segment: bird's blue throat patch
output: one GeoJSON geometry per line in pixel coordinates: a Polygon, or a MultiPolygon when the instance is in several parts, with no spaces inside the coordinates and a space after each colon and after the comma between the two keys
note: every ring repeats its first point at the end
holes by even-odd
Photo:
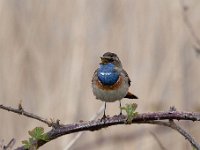
{"type": "Polygon", "coordinates": [[[119,77],[119,73],[114,69],[115,65],[111,63],[107,63],[109,64],[100,64],[100,66],[98,70],[98,78],[101,82],[103,84],[108,85],[112,85],[116,83],[119,77]]]}

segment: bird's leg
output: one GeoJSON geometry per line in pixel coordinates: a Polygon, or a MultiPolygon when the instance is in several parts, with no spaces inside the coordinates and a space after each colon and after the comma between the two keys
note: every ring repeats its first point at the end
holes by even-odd
{"type": "Polygon", "coordinates": [[[106,103],[105,101],[104,113],[102,118],[100,119],[103,120],[106,118],[105,110],[106,112],[106,103]]]}
{"type": "Polygon", "coordinates": [[[119,116],[120,115],[122,115],[122,110],[121,105],[121,101],[119,100],[120,112],[119,116]]]}
{"type": "Polygon", "coordinates": [[[103,117],[106,118],[106,113],[105,115],[106,107],[106,103],[105,101],[104,113],[103,117]]]}

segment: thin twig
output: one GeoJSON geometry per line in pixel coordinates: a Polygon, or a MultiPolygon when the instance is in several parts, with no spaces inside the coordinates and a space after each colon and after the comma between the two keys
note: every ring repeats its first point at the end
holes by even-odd
{"type": "Polygon", "coordinates": [[[14,138],[12,138],[9,143],[5,146],[3,146],[3,150],[13,149],[11,148],[14,146],[15,142],[16,142],[14,138]]]}
{"type": "Polygon", "coordinates": [[[170,119],[170,120],[169,122],[159,121],[148,121],[144,123],[146,123],[160,125],[169,127],[177,131],[182,135],[189,141],[192,146],[198,150],[200,150],[200,146],[188,132],[176,124],[175,123],[174,121],[170,119]]]}
{"type": "Polygon", "coordinates": [[[189,133],[178,125],[174,123],[176,122],[172,121],[169,123],[171,123],[171,127],[176,130],[182,135],[189,141],[190,141],[191,145],[198,150],[200,150],[200,146],[189,133]]]}
{"type": "Polygon", "coordinates": [[[41,117],[32,113],[30,113],[26,111],[22,108],[21,103],[18,108],[19,109],[11,108],[13,107],[9,107],[2,105],[0,105],[0,109],[2,109],[16,113],[27,117],[30,118],[32,118],[40,121],[48,125],[49,127],[53,125],[53,122],[52,121],[48,121],[48,120],[41,117]]]}

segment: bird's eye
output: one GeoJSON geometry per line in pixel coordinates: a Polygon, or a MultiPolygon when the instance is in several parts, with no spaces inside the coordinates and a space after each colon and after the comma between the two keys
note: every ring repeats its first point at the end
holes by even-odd
{"type": "Polygon", "coordinates": [[[115,60],[112,58],[110,58],[110,61],[113,62],[115,60]]]}

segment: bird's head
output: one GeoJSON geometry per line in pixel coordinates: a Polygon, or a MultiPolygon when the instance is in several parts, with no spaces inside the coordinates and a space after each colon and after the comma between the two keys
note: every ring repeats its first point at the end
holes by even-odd
{"type": "Polygon", "coordinates": [[[118,57],[115,53],[108,52],[104,53],[102,57],[100,57],[101,59],[101,63],[99,63],[104,65],[110,63],[111,63],[118,67],[122,67],[121,61],[120,61],[118,57]]]}

